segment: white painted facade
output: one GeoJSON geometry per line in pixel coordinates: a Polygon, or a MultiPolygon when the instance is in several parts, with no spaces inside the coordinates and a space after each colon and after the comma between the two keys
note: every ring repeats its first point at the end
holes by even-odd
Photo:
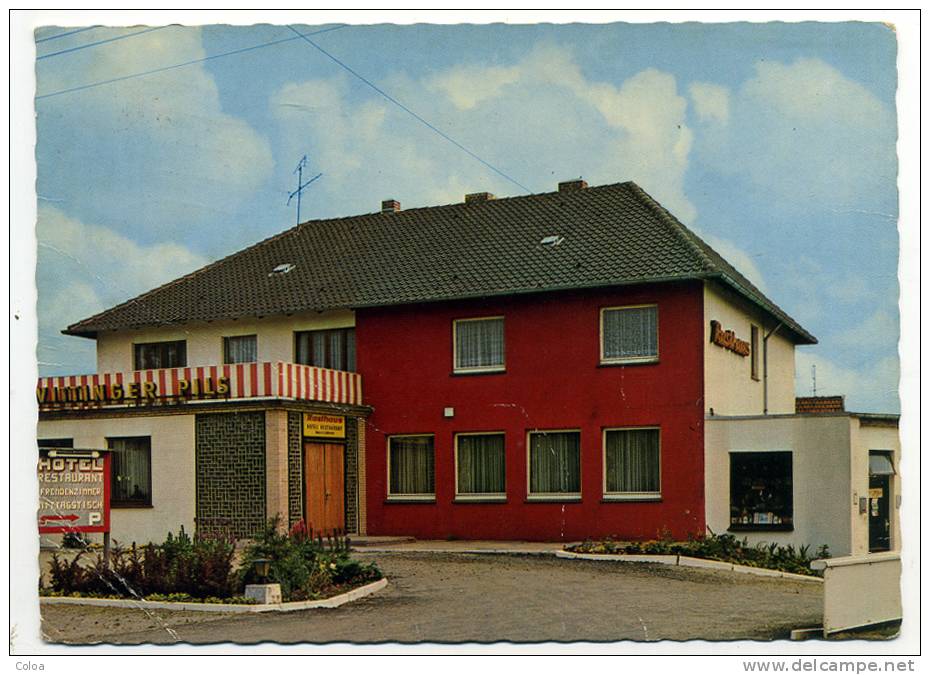
{"type": "MultiPolygon", "coordinates": [[[[705,421],[705,505],[707,526],[718,534],[726,532],[730,525],[730,454],[740,452],[767,452],[788,451],[792,453],[793,510],[794,529],[790,531],[741,531],[733,533],[740,538],[746,537],[750,543],[773,542],[797,546],[808,545],[812,552],[825,543],[833,556],[860,555],[869,552],[868,514],[860,512],[860,498],[869,496],[869,450],[891,450],[896,471],[900,465],[900,445],[897,426],[889,417],[880,423],[867,416],[848,413],[734,417],[707,417],[705,421]]],[[[899,510],[898,506],[899,482],[896,475],[891,481],[892,550],[900,549],[899,510]]]]}
{"type": "MultiPolygon", "coordinates": [[[[188,533],[194,533],[195,503],[195,414],[172,414],[171,415],[65,419],[40,421],[38,427],[39,445],[45,439],[73,439],[74,448],[107,449],[107,438],[142,436],[151,436],[151,467],[152,507],[111,508],[111,538],[122,544],[157,542],[163,541],[169,532],[177,533],[182,524],[188,533]]],[[[56,537],[47,535],[43,540],[55,541],[56,537]]],[[[91,535],[92,539],[100,541],[100,535],[91,535]]]]}
{"type": "Polygon", "coordinates": [[[706,282],[704,286],[704,323],[705,327],[704,352],[704,406],[706,414],[727,415],[760,415],[766,412],[765,387],[768,391],[767,404],[768,414],[789,414],[794,412],[795,406],[794,374],[795,370],[795,347],[783,328],[774,332],[764,344],[768,352],[766,373],[766,360],[763,348],[763,337],[777,327],[777,322],[736,294],[714,282],[706,282]],[[750,342],[753,325],[759,329],[759,349],[756,355],[741,356],[712,342],[710,338],[710,321],[718,321],[725,330],[732,330],[738,338],[750,342]],[[752,358],[758,358],[758,380],[752,377],[752,358]]]}
{"type": "Polygon", "coordinates": [[[258,362],[295,362],[295,332],[313,330],[353,327],[355,323],[354,313],[350,309],[326,312],[316,312],[297,315],[186,324],[182,326],[171,326],[107,332],[101,332],[97,338],[97,372],[118,372],[133,370],[133,344],[140,343],[179,340],[187,340],[187,364],[191,366],[223,364],[223,337],[257,334],[258,362]]]}

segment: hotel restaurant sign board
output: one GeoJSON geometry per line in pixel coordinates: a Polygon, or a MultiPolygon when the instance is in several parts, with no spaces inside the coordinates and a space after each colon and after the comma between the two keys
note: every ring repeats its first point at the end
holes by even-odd
{"type": "Polygon", "coordinates": [[[745,357],[749,355],[751,351],[750,343],[744,340],[737,338],[733,330],[724,330],[718,321],[712,320],[710,323],[711,330],[710,341],[716,345],[729,350],[740,356],[745,357]]]}
{"type": "Polygon", "coordinates": [[[345,425],[345,417],[336,415],[314,414],[305,413],[303,417],[303,435],[306,437],[315,437],[341,439],[345,439],[346,434],[345,425]]]}
{"type": "Polygon", "coordinates": [[[110,455],[107,451],[62,449],[42,451],[38,464],[39,498],[38,524],[40,534],[76,532],[94,533],[110,532],[110,455]]]}

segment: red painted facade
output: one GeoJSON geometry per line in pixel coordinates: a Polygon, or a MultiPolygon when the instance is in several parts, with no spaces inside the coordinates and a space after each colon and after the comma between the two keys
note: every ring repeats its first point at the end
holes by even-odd
{"type": "Polygon", "coordinates": [[[568,291],[457,302],[357,310],[356,321],[358,370],[363,375],[366,402],[374,408],[366,432],[367,530],[370,535],[404,534],[423,538],[573,540],[589,537],[654,538],[666,531],[677,538],[704,533],[703,416],[703,295],[700,281],[584,291],[568,291]],[[661,502],[604,502],[602,429],[654,425],[660,428],[661,502]],[[527,432],[536,430],[577,429],[581,432],[581,501],[527,502],[527,432]],[[455,503],[454,434],[481,431],[505,432],[507,503],[455,503]],[[658,304],[658,364],[599,366],[600,308],[649,303],[658,304]],[[435,434],[435,503],[387,503],[386,440],[390,434],[435,434]],[[484,316],[505,316],[506,373],[453,375],[452,320],[484,316]],[[443,417],[445,407],[454,408],[454,418],[443,417]]]}

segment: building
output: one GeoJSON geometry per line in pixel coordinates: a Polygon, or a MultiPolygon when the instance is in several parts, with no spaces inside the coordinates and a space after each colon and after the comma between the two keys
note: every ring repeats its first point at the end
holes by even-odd
{"type": "MultiPolygon", "coordinates": [[[[69,327],[64,333],[97,340],[97,374],[40,380],[39,444],[111,449],[114,484],[113,537],[121,541],[156,539],[181,525],[202,533],[249,536],[269,517],[375,535],[402,534],[425,538],[564,540],[609,536],[620,538],[686,537],[726,529],[765,539],[830,545],[835,554],[859,548],[862,515],[858,498],[869,494],[868,450],[897,467],[896,419],[837,413],[797,413],[794,392],[794,349],[817,340],[633,182],[593,187],[579,180],[560,183],[556,192],[500,199],[486,193],[467,195],[463,203],[405,210],[389,199],[377,213],[305,223],[69,327]],[[835,491],[824,495],[810,471],[842,465],[835,491]]],[[[888,521],[894,522],[893,480],[886,491],[888,521]]]]}

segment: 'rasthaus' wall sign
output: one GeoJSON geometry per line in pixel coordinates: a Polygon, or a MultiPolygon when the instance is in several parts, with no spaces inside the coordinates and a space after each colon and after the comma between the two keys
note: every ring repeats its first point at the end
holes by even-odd
{"type": "Polygon", "coordinates": [[[751,351],[750,343],[744,340],[737,338],[733,330],[724,330],[718,321],[712,320],[710,323],[710,340],[712,343],[729,350],[739,355],[744,357],[749,355],[751,351]]]}

